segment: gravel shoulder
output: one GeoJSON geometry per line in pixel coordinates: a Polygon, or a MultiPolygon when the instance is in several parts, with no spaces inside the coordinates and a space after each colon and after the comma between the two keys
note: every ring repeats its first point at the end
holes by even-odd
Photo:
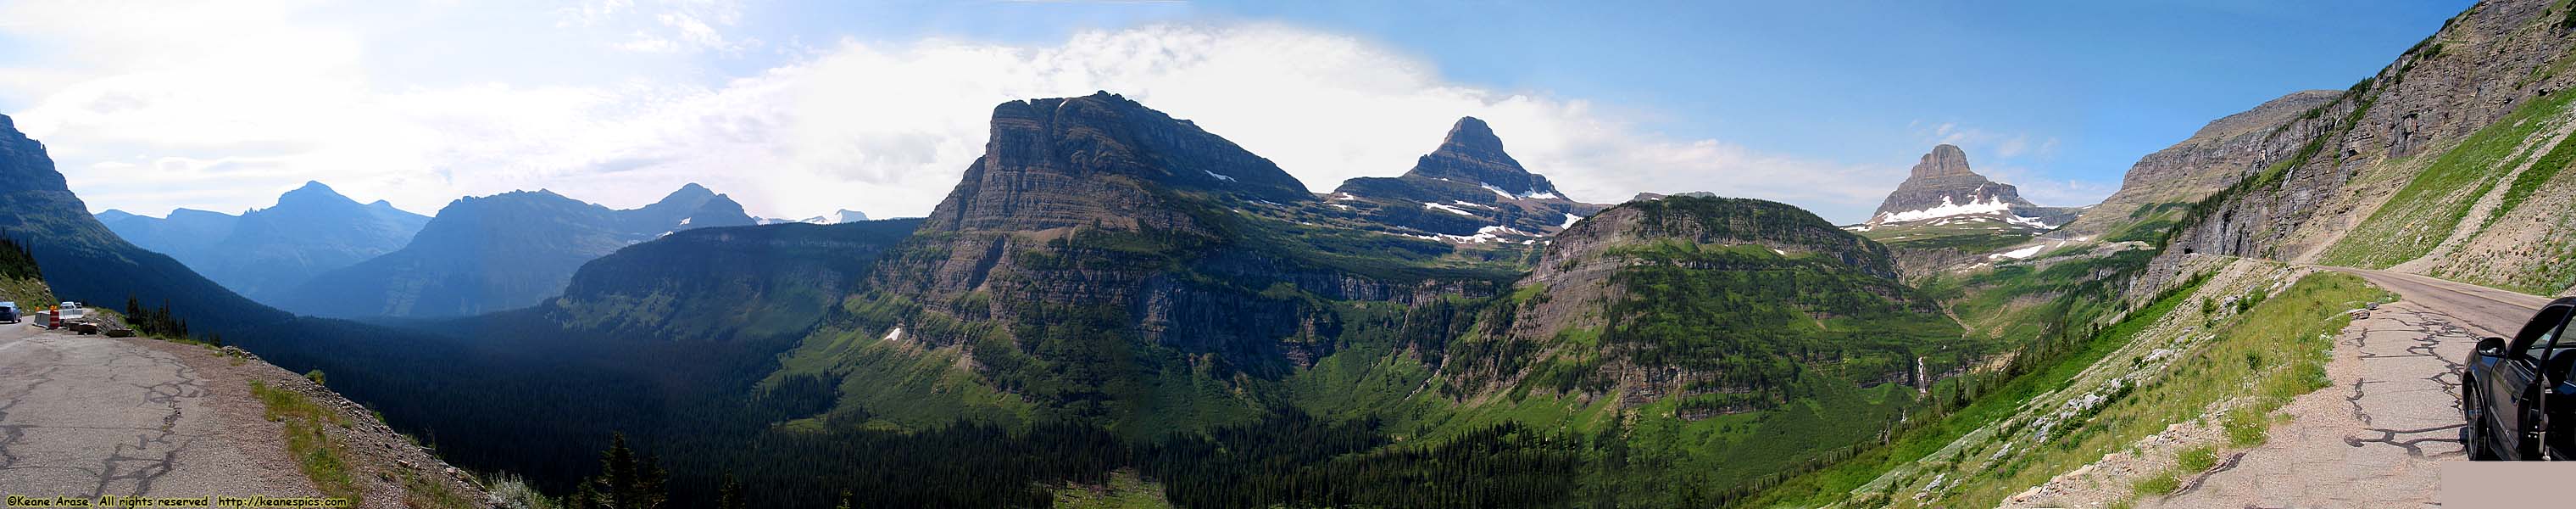
{"type": "Polygon", "coordinates": [[[30,496],[96,498],[101,496],[212,497],[324,497],[286,448],[283,423],[266,420],[264,403],[250,391],[251,381],[293,391],[342,416],[349,426],[323,426],[351,465],[367,508],[468,507],[487,498],[476,482],[393,431],[363,407],[311,381],[235,349],[218,349],[151,339],[84,336],[14,324],[0,325],[0,492],[30,496]]]}

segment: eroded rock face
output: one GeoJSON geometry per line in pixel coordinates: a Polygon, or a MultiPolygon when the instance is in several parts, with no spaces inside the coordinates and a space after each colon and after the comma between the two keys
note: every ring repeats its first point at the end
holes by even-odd
{"type": "Polygon", "coordinates": [[[1367,177],[1350,179],[1325,198],[1329,205],[1357,211],[1365,220],[1388,226],[1391,232],[1464,236],[1498,236],[1515,241],[1535,238],[1564,228],[1577,218],[1599,211],[1603,206],[1572,201],[1559,192],[1546,177],[1530,172],[1503,150],[1502,141],[1485,122],[1472,116],[1459,119],[1436,150],[1419,158],[1413,169],[1398,177],[1367,177]]]}
{"type": "Polygon", "coordinates": [[[2330,90],[2299,91],[2268,101],[2252,109],[2212,121],[2184,141],[2141,158],[2125,175],[2123,186],[2088,213],[2062,229],[2067,238],[2100,236],[2135,222],[2158,220],[2160,205],[2168,216],[2180,205],[2198,201],[2262,169],[2267,161],[2283,157],[2298,148],[2300,142],[2277,131],[2299,128],[2293,125],[2304,113],[2334,101],[2343,92],[2330,90]]]}
{"type": "MultiPolygon", "coordinates": [[[[2538,183],[2530,202],[2518,208],[2491,207],[2512,186],[2509,179],[2566,134],[2566,114],[2548,103],[2576,83],[2576,75],[2558,68],[2576,46],[2563,25],[2564,11],[2548,0],[2483,1],[2448,21],[2443,28],[2368,79],[2272,129],[2259,133],[2260,143],[2243,143],[2252,156],[2220,162],[2249,161],[2231,182],[2250,182],[2180,218],[2168,245],[2169,254],[2206,253],[2306,262],[2394,267],[2499,285],[2540,285],[2531,271],[2559,262],[2563,254],[2534,248],[2576,233],[2567,209],[2533,205],[2570,192],[2565,178],[2538,183]],[[2430,188],[2434,192],[2411,200],[2394,199],[2447,156],[2478,153],[2430,188]],[[2473,135],[2491,127],[2530,131],[2527,135],[2503,136],[2484,148],[2466,148],[2473,135]],[[2473,203],[2468,213],[2437,209],[2473,203]],[[2538,108],[2521,121],[2514,114],[2528,106],[2538,108]]],[[[2131,182],[2156,177],[2133,172],[2131,182]]],[[[2225,175],[2230,168],[2196,168],[2225,175]]]]}

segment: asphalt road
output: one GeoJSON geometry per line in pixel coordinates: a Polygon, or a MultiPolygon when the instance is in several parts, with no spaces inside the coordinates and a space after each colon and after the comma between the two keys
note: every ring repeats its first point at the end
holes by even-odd
{"type": "Polygon", "coordinates": [[[103,495],[181,497],[244,496],[297,496],[301,493],[276,491],[261,462],[244,459],[253,446],[275,449],[277,445],[242,442],[279,437],[244,437],[242,432],[227,432],[207,384],[194,369],[171,354],[142,346],[137,340],[78,335],[17,324],[0,324],[0,495],[95,498],[103,495]]]}
{"type": "Polygon", "coordinates": [[[2434,462],[2465,460],[2458,438],[2462,426],[2458,389],[2462,362],[2479,339],[2514,332],[2550,299],[2409,274],[2357,269],[2327,268],[2354,274],[2400,295],[2401,301],[2385,305],[2343,331],[2327,370],[2334,386],[2298,397],[2283,409],[2292,419],[2272,426],[2269,442],[2221,464],[2220,471],[2174,495],[2141,507],[2350,508],[2438,507],[2439,467],[2434,462]]]}

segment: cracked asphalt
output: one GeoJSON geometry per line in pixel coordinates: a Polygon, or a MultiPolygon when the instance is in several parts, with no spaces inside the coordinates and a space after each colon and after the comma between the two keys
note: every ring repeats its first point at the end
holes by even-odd
{"type": "Polygon", "coordinates": [[[2283,409],[2293,419],[2273,426],[2270,441],[2233,459],[2193,489],[2152,504],[2164,507],[2285,508],[2365,508],[2438,507],[2439,469],[2435,462],[2465,459],[2459,440],[2462,422],[2458,405],[2461,362],[2481,337],[2506,335],[2528,320],[2549,299],[2416,275],[2356,269],[2329,268],[2358,275],[2401,296],[2345,329],[2327,371],[2335,386],[2299,397],[2283,409]]]}
{"type": "Polygon", "coordinates": [[[250,496],[307,496],[313,489],[281,481],[276,460],[282,439],[275,431],[260,433],[226,425],[222,412],[256,412],[255,401],[221,402],[200,370],[168,352],[143,345],[147,340],[84,336],[15,324],[0,324],[0,495],[95,498],[103,495],[179,497],[250,496]]]}

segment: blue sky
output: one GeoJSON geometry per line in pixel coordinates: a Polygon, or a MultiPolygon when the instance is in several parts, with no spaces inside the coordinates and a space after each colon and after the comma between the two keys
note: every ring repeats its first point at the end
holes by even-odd
{"type": "Polygon", "coordinates": [[[1448,2],[950,2],[589,1],[554,4],[454,0],[416,5],[285,2],[251,5],[13,2],[1,6],[0,109],[48,145],[91,207],[160,214],[175,206],[239,212],[310,179],[427,214],[455,197],[541,187],[617,207],[637,206],[691,180],[734,195],[757,215],[803,217],[845,207],[884,216],[925,214],[980,149],[983,117],[998,100],[1111,89],[1207,127],[1279,162],[1320,192],[1351,176],[1400,174],[1460,114],[1489,119],[1513,152],[1579,199],[1611,203],[1637,191],[1710,191],[1797,203],[1840,223],[1859,221],[1932,143],[1962,144],[1977,168],[2047,205],[2083,205],[2111,192],[2130,163],[2214,119],[2297,89],[2342,88],[2372,73],[2470,2],[1689,2],[1624,4],[1448,2]]]}

